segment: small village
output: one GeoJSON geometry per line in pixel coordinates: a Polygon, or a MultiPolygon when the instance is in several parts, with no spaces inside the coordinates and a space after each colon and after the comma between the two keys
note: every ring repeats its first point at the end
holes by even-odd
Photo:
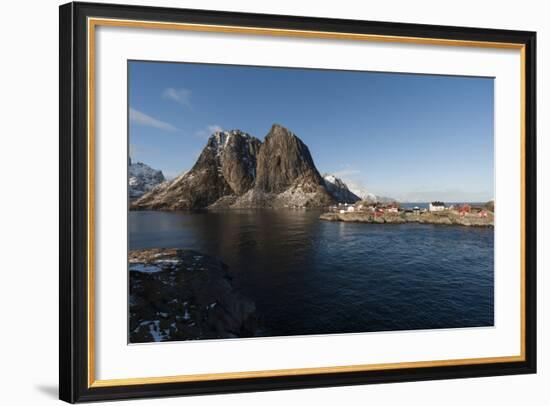
{"type": "Polygon", "coordinates": [[[405,207],[396,202],[386,203],[374,203],[362,201],[353,204],[341,203],[331,206],[328,211],[319,217],[324,220],[375,223],[404,223],[411,222],[420,223],[475,226],[494,226],[494,200],[484,204],[474,205],[468,203],[458,204],[446,204],[441,201],[430,202],[427,207],[411,206],[405,207]]]}
{"type": "Polygon", "coordinates": [[[446,211],[453,212],[463,217],[467,215],[476,215],[479,217],[487,217],[494,205],[492,201],[487,203],[483,206],[473,206],[467,203],[457,205],[453,204],[447,206],[444,202],[438,201],[430,202],[427,208],[421,208],[417,206],[410,208],[402,208],[400,204],[396,202],[386,203],[372,203],[360,201],[354,204],[342,203],[330,207],[331,212],[345,213],[362,212],[368,212],[372,213],[376,216],[381,216],[385,214],[399,214],[399,213],[420,215],[429,212],[444,212],[446,211]]]}

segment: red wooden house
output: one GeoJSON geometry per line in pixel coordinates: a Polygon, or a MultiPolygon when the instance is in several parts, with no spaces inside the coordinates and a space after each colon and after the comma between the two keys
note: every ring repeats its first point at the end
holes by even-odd
{"type": "Polygon", "coordinates": [[[468,204],[464,204],[458,208],[459,215],[462,216],[463,216],[470,213],[471,211],[471,206],[468,204]]]}

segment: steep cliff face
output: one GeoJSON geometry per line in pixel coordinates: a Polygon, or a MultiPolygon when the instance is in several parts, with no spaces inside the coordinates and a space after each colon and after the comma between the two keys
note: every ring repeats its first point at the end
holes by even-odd
{"type": "Polygon", "coordinates": [[[238,130],[213,134],[192,169],[169,183],[161,185],[145,195],[132,205],[132,209],[183,210],[205,208],[243,208],[324,207],[340,199],[330,194],[314,163],[308,148],[296,135],[280,125],[273,125],[263,143],[251,136],[238,130]]]}
{"type": "Polygon", "coordinates": [[[256,158],[260,149],[261,143],[258,139],[241,132],[234,131],[228,135],[225,133],[219,133],[215,136],[220,138],[215,140],[219,151],[219,164],[222,169],[222,175],[231,188],[233,194],[240,195],[244,193],[253,186],[256,176],[256,158]]]}
{"type": "Polygon", "coordinates": [[[271,129],[267,135],[258,155],[257,174],[255,188],[262,191],[270,193],[282,193],[298,181],[303,182],[309,182],[316,185],[322,184],[322,179],[316,168],[308,148],[296,135],[279,125],[273,125],[271,129]]]}
{"type": "Polygon", "coordinates": [[[233,208],[260,208],[267,207],[271,208],[294,207],[322,207],[333,203],[333,198],[326,190],[323,180],[315,166],[313,159],[307,146],[294,134],[282,126],[275,124],[270,130],[260,148],[257,160],[256,179],[254,185],[249,191],[232,203],[233,208]]]}
{"type": "Polygon", "coordinates": [[[131,208],[138,209],[167,210],[185,210],[205,208],[224,196],[240,194],[249,189],[255,180],[256,155],[261,143],[258,139],[238,130],[214,133],[209,139],[193,168],[170,182],[156,187],[133,204],[131,208]]]}

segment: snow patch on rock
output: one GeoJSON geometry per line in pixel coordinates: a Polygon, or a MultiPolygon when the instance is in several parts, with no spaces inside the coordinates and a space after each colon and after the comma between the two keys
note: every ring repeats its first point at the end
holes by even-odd
{"type": "Polygon", "coordinates": [[[133,163],[130,160],[129,167],[129,194],[130,200],[135,200],[151,190],[156,186],[165,181],[165,178],[161,170],[156,170],[141,162],[133,163]]]}

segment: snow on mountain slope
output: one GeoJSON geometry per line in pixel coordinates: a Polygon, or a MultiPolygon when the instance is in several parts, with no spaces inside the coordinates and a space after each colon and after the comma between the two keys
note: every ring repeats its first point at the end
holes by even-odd
{"type": "Polygon", "coordinates": [[[371,203],[388,203],[396,200],[390,197],[380,196],[370,192],[364,188],[361,184],[356,183],[352,181],[346,181],[347,186],[352,193],[360,198],[360,200],[365,201],[371,203]]]}
{"type": "Polygon", "coordinates": [[[354,203],[359,200],[361,200],[360,196],[357,195],[351,191],[343,180],[331,174],[324,174],[323,178],[325,186],[328,191],[338,202],[345,203],[354,203]]]}
{"type": "Polygon", "coordinates": [[[152,189],[157,185],[165,181],[165,178],[161,170],[156,170],[141,162],[133,163],[129,160],[129,192],[130,200],[134,200],[140,197],[144,194],[152,189]]]}

